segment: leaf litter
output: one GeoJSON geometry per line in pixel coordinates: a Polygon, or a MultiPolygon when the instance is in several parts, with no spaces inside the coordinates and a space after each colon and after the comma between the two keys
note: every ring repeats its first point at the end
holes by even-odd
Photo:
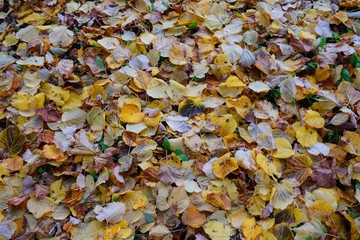
{"type": "Polygon", "coordinates": [[[262,239],[358,239],[360,231],[360,135],[358,121],[360,110],[360,25],[357,1],[280,1],[276,0],[178,1],[163,0],[73,1],[48,1],[0,2],[0,79],[0,239],[262,239]]]}

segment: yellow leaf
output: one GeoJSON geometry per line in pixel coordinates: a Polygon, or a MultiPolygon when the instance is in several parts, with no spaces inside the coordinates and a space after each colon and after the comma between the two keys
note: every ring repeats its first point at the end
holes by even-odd
{"type": "Polygon", "coordinates": [[[226,103],[227,107],[234,107],[239,115],[243,118],[250,112],[251,106],[252,106],[251,101],[247,96],[244,95],[242,96],[236,100],[229,98],[226,99],[226,103]]]}
{"type": "Polygon", "coordinates": [[[144,119],[145,115],[144,113],[140,112],[139,113],[139,109],[137,105],[129,104],[130,105],[125,105],[121,110],[120,114],[119,115],[121,121],[125,123],[138,123],[142,121],[144,119]]]}
{"type": "Polygon", "coordinates": [[[50,212],[54,212],[56,209],[56,204],[51,198],[47,197],[46,197],[43,199],[38,199],[34,197],[32,197],[28,200],[27,205],[27,207],[29,211],[33,214],[35,218],[39,219],[40,218],[46,214],[50,212]]]}
{"type": "Polygon", "coordinates": [[[342,140],[346,143],[345,146],[345,150],[352,154],[356,155],[360,155],[360,135],[354,132],[344,131],[344,133],[342,137],[342,140]]]}
{"type": "Polygon", "coordinates": [[[211,240],[221,240],[230,239],[230,235],[231,231],[230,227],[221,222],[217,221],[210,221],[203,226],[204,231],[208,234],[211,240]]]}
{"type": "Polygon", "coordinates": [[[323,128],[325,124],[325,119],[321,117],[319,113],[315,111],[311,110],[307,110],[305,115],[304,120],[309,126],[316,128],[323,128]]]}
{"type": "MultiPolygon", "coordinates": [[[[52,85],[53,84],[46,83],[44,84],[43,84],[41,88],[45,93],[47,99],[50,100],[54,101],[57,106],[61,106],[65,105],[66,101],[68,101],[70,97],[70,95],[69,91],[65,90],[64,91],[61,87],[52,85]]],[[[70,100],[73,101],[73,99],[70,100]]]]}
{"type": "Polygon", "coordinates": [[[319,188],[315,190],[311,193],[319,200],[323,200],[332,208],[334,212],[337,210],[338,202],[340,198],[340,197],[336,190],[335,189],[319,188]]]}
{"type": "Polygon", "coordinates": [[[128,238],[131,235],[132,231],[129,227],[128,229],[128,224],[125,220],[121,220],[119,223],[105,228],[104,233],[104,240],[122,239],[128,238]]]}
{"type": "Polygon", "coordinates": [[[43,150],[43,155],[47,158],[52,160],[56,160],[57,162],[61,162],[65,160],[64,155],[56,145],[50,145],[46,144],[48,145],[44,145],[43,150]]]}
{"type": "Polygon", "coordinates": [[[226,175],[227,175],[237,169],[238,169],[238,166],[236,158],[230,157],[230,153],[227,153],[214,161],[212,164],[212,169],[215,176],[221,179],[224,179],[226,175]]]}
{"type": "Polygon", "coordinates": [[[177,65],[184,65],[188,63],[188,58],[190,58],[193,56],[193,52],[191,48],[187,45],[183,43],[175,43],[170,49],[169,55],[169,59],[172,64],[177,65]]]}
{"type": "Polygon", "coordinates": [[[34,97],[27,93],[19,92],[17,92],[14,96],[11,102],[12,106],[21,111],[26,111],[26,112],[30,111],[35,110],[36,102],[34,97]]]}
{"type": "Polygon", "coordinates": [[[321,216],[330,215],[333,213],[334,213],[334,209],[324,200],[316,200],[310,207],[312,214],[316,213],[315,217],[321,216]]]}
{"type": "Polygon", "coordinates": [[[4,181],[2,178],[2,176],[10,176],[10,173],[8,169],[7,168],[6,164],[5,163],[1,163],[3,164],[0,164],[0,183],[2,183],[3,185],[4,181]]]}
{"type": "Polygon", "coordinates": [[[66,189],[62,184],[62,179],[61,179],[52,183],[50,187],[50,198],[58,204],[66,197],[66,189]]]}
{"type": "Polygon", "coordinates": [[[105,228],[104,233],[104,240],[110,240],[114,239],[114,236],[120,231],[121,227],[120,228],[120,223],[112,226],[110,226],[105,228]]]}
{"type": "Polygon", "coordinates": [[[316,130],[310,129],[305,128],[307,127],[302,126],[297,129],[296,130],[296,136],[297,140],[302,146],[306,147],[310,147],[314,145],[317,141],[318,134],[317,134],[316,130]]]}
{"type": "Polygon", "coordinates": [[[291,144],[289,142],[286,138],[280,137],[281,138],[276,138],[274,139],[277,150],[271,155],[274,157],[282,159],[291,157],[295,152],[292,148],[291,144]]]}
{"type": "Polygon", "coordinates": [[[232,227],[236,228],[240,228],[243,224],[244,220],[251,218],[251,216],[246,210],[242,209],[239,209],[231,213],[229,217],[228,216],[228,221],[229,221],[232,227]]]}
{"type": "Polygon", "coordinates": [[[107,98],[107,94],[104,88],[101,86],[97,84],[95,84],[91,86],[89,90],[89,95],[90,97],[89,101],[96,103],[100,100],[105,101],[107,98]]]}
{"type": "Polygon", "coordinates": [[[262,154],[258,154],[255,159],[256,163],[260,166],[260,168],[264,170],[265,173],[271,176],[272,175],[276,175],[274,176],[280,177],[282,173],[282,164],[278,159],[270,157],[267,157],[262,154]]]}
{"type": "Polygon", "coordinates": [[[185,117],[189,117],[189,118],[195,115],[203,113],[205,109],[204,105],[202,103],[200,98],[196,98],[192,99],[188,98],[188,99],[183,100],[179,105],[178,109],[181,115],[185,117]]]}
{"type": "Polygon", "coordinates": [[[91,130],[94,131],[102,131],[105,127],[105,111],[103,111],[100,107],[96,106],[95,105],[87,114],[87,121],[90,125],[91,130]]]}
{"type": "Polygon", "coordinates": [[[246,204],[246,207],[250,214],[251,214],[254,216],[260,216],[262,215],[264,210],[265,210],[265,206],[266,202],[259,196],[261,195],[255,196],[257,195],[253,195],[253,196],[249,198],[246,204]]]}
{"type": "Polygon", "coordinates": [[[225,210],[230,210],[232,205],[231,204],[231,199],[223,193],[219,191],[211,191],[207,192],[203,192],[202,195],[205,200],[215,206],[225,210]]]}
{"type": "Polygon", "coordinates": [[[246,240],[255,240],[262,232],[262,227],[256,224],[255,218],[253,217],[245,220],[244,221],[242,227],[242,232],[244,235],[246,240]]]}
{"type": "Polygon", "coordinates": [[[145,207],[147,205],[148,201],[147,197],[140,191],[128,191],[124,197],[124,201],[125,203],[130,205],[134,210],[145,207]]]}
{"type": "Polygon", "coordinates": [[[150,82],[148,83],[146,91],[147,95],[148,95],[153,98],[159,99],[162,98],[166,98],[168,97],[168,93],[167,93],[169,88],[168,84],[163,80],[158,78],[152,78],[150,82]]]}
{"type": "MultiPolygon", "coordinates": [[[[219,132],[220,136],[225,136],[230,134],[234,132],[238,125],[237,122],[232,114],[226,114],[224,115],[219,117],[215,116],[212,116],[211,120],[214,125],[219,128],[219,132]]],[[[210,115],[209,113],[208,116],[210,115]]]]}
{"type": "Polygon", "coordinates": [[[273,188],[271,193],[270,204],[274,206],[274,208],[280,209],[284,209],[293,202],[293,189],[289,181],[287,180],[282,180],[281,182],[276,184],[273,188]]]}
{"type": "Polygon", "coordinates": [[[328,66],[321,68],[316,69],[315,74],[314,76],[317,82],[321,82],[329,78],[330,76],[329,65],[328,66]]]}
{"type": "Polygon", "coordinates": [[[298,208],[293,208],[290,206],[283,210],[282,210],[275,215],[275,219],[277,223],[281,223],[283,222],[292,227],[298,225],[301,221],[303,217],[303,215],[302,211],[298,208]]]}
{"type": "Polygon", "coordinates": [[[227,78],[225,82],[224,82],[219,85],[218,92],[224,97],[235,97],[240,94],[243,90],[244,86],[246,86],[237,76],[233,76],[233,75],[227,78]]]}

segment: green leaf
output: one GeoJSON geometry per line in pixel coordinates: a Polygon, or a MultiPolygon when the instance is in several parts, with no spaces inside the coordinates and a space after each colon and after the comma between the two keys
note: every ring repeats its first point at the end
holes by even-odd
{"type": "Polygon", "coordinates": [[[168,8],[168,3],[164,1],[162,1],[162,5],[167,8],[168,8]]]}
{"type": "Polygon", "coordinates": [[[200,78],[196,77],[195,76],[192,80],[195,82],[199,82],[200,80],[200,78]]]}
{"type": "Polygon", "coordinates": [[[20,70],[21,71],[22,71],[24,66],[19,64],[16,64],[17,66],[20,70]]]}
{"type": "Polygon", "coordinates": [[[155,8],[154,3],[151,3],[151,5],[147,6],[149,12],[155,11],[154,10],[155,8]]]}
{"type": "Polygon", "coordinates": [[[102,152],[103,152],[110,147],[108,146],[104,143],[104,139],[102,137],[102,139],[96,142],[99,146],[102,152]]]}
{"type": "Polygon", "coordinates": [[[309,236],[304,240],[312,240],[314,239],[310,236],[309,236]]]}
{"type": "Polygon", "coordinates": [[[182,154],[181,153],[181,148],[178,148],[173,151],[176,155],[182,154]]]}
{"type": "Polygon", "coordinates": [[[347,69],[343,69],[341,73],[341,80],[344,80],[348,82],[352,82],[349,71],[347,69]]]}
{"type": "Polygon", "coordinates": [[[320,44],[319,42],[318,48],[323,49],[325,47],[326,43],[326,38],[325,37],[321,37],[320,44]]]}
{"type": "Polygon", "coordinates": [[[350,63],[353,67],[358,68],[360,67],[360,56],[358,56],[354,53],[353,55],[352,53],[352,56],[350,60],[350,63]]]}
{"type": "Polygon", "coordinates": [[[307,66],[313,68],[313,69],[317,69],[318,67],[317,63],[315,62],[310,62],[310,64],[309,62],[307,66]]]}
{"type": "Polygon", "coordinates": [[[39,174],[43,174],[45,172],[44,168],[40,167],[37,169],[37,171],[39,174]]]}
{"type": "Polygon", "coordinates": [[[180,154],[176,156],[182,161],[188,161],[189,160],[186,154],[180,154]]]}
{"type": "Polygon", "coordinates": [[[105,71],[105,66],[103,62],[102,58],[101,58],[98,56],[96,56],[96,61],[100,68],[105,71]]]}
{"type": "Polygon", "coordinates": [[[189,30],[190,29],[194,29],[198,26],[198,22],[196,21],[192,22],[188,25],[189,30]]]}
{"type": "Polygon", "coordinates": [[[93,178],[95,181],[100,177],[94,172],[90,173],[90,174],[93,178]]]}
{"type": "Polygon", "coordinates": [[[171,145],[168,139],[164,139],[163,144],[164,149],[168,151],[170,151],[171,145]]]}
{"type": "Polygon", "coordinates": [[[340,42],[340,38],[338,34],[334,33],[332,33],[332,42],[336,43],[339,42],[340,42]]]}
{"type": "Polygon", "coordinates": [[[276,103],[281,96],[281,92],[279,88],[274,88],[273,90],[272,88],[264,98],[266,100],[274,104],[275,106],[276,104],[276,103]]]}
{"type": "Polygon", "coordinates": [[[151,214],[146,214],[148,213],[144,214],[146,222],[149,223],[155,222],[154,221],[154,216],[151,214]]]}
{"type": "Polygon", "coordinates": [[[324,223],[321,222],[322,228],[324,233],[328,233],[328,230],[324,224],[324,223]]]}

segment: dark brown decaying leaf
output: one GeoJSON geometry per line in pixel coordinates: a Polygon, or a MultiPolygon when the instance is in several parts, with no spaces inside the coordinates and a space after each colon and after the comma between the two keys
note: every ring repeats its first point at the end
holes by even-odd
{"type": "Polygon", "coordinates": [[[9,126],[0,133],[0,147],[5,149],[9,152],[11,156],[14,156],[21,152],[23,148],[23,146],[25,142],[25,135],[21,133],[19,129],[15,126],[9,126]]]}

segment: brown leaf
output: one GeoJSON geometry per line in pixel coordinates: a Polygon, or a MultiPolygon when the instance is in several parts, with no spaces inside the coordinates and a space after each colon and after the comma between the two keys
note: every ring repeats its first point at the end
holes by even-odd
{"type": "Polygon", "coordinates": [[[17,156],[14,156],[16,157],[5,159],[4,158],[3,163],[5,163],[7,167],[8,171],[9,169],[11,173],[12,172],[20,170],[23,165],[23,159],[21,157],[17,156]]]}
{"type": "Polygon", "coordinates": [[[37,114],[44,120],[42,121],[49,122],[56,122],[60,119],[61,115],[59,111],[57,110],[55,104],[53,103],[51,103],[46,106],[47,107],[36,109],[36,114],[37,114]]]}
{"type": "Polygon", "coordinates": [[[190,204],[189,206],[184,212],[181,218],[183,224],[188,225],[191,227],[195,228],[199,228],[200,227],[205,223],[206,219],[206,214],[199,211],[197,209],[194,205],[190,204]]]}
{"type": "Polygon", "coordinates": [[[329,161],[324,161],[320,163],[314,168],[313,172],[310,177],[313,182],[316,183],[317,186],[326,188],[330,188],[336,186],[336,180],[337,178],[335,174],[332,169],[332,161],[328,160],[329,161]]]}

